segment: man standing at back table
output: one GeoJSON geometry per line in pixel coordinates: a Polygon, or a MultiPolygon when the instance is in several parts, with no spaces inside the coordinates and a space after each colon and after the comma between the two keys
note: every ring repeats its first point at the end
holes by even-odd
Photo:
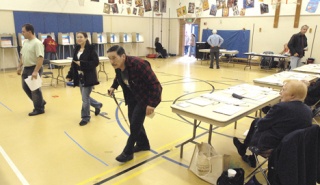
{"type": "Polygon", "coordinates": [[[212,33],[213,33],[207,40],[207,41],[210,46],[210,55],[211,59],[210,66],[209,68],[213,69],[213,61],[215,57],[216,63],[216,68],[219,69],[219,50],[221,45],[224,41],[224,40],[221,36],[217,34],[217,30],[213,30],[212,33]]]}
{"type": "Polygon", "coordinates": [[[305,52],[306,49],[307,51],[307,38],[305,35],[309,27],[307,25],[303,25],[299,33],[293,35],[290,40],[288,44],[291,56],[290,59],[290,70],[294,69],[294,68],[298,67],[302,57],[304,56],[305,52]]]}
{"type": "Polygon", "coordinates": [[[22,28],[22,33],[26,40],[24,42],[22,47],[21,52],[20,62],[17,69],[17,74],[21,76],[22,66],[25,66],[22,75],[22,86],[24,90],[27,95],[33,102],[34,107],[33,111],[28,116],[33,116],[44,113],[44,105],[47,103],[43,99],[41,88],[31,91],[27,84],[26,85],[25,79],[32,75],[32,79],[37,79],[38,73],[41,77],[42,72],[42,68],[44,53],[44,47],[40,40],[37,39],[34,34],[34,29],[33,25],[29,24],[25,24],[22,28]]]}

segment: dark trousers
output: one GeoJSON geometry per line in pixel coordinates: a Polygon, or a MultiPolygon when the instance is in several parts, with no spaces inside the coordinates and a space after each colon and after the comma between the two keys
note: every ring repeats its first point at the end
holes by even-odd
{"type": "MultiPolygon", "coordinates": [[[[27,95],[32,101],[34,106],[34,110],[44,111],[44,103],[45,101],[43,99],[41,88],[38,89],[34,91],[31,91],[27,84],[26,85],[25,79],[33,73],[35,66],[30,66],[32,67],[24,67],[24,69],[22,75],[22,87],[25,92],[27,95]]],[[[39,71],[39,74],[41,78],[41,75],[43,70],[42,67],[39,71]]]]}
{"type": "Polygon", "coordinates": [[[212,47],[210,48],[210,52],[211,60],[210,65],[211,69],[213,66],[214,57],[216,61],[216,66],[219,67],[219,47],[215,46],[217,47],[212,47]]]}
{"type": "Polygon", "coordinates": [[[244,141],[244,145],[247,147],[250,145],[252,138],[254,134],[257,129],[257,123],[259,119],[259,118],[255,119],[254,119],[251,124],[250,128],[246,137],[244,141]]]}
{"type": "Polygon", "coordinates": [[[134,145],[136,144],[138,146],[142,148],[146,148],[150,147],[148,138],[145,130],[143,124],[145,119],[146,113],[146,106],[144,106],[140,104],[135,101],[128,103],[128,114],[130,125],[130,134],[125,147],[123,151],[126,155],[130,155],[133,154],[134,145]]]}

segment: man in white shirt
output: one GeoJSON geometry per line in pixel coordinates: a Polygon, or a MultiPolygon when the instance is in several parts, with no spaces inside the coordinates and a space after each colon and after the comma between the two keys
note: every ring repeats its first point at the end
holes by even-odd
{"type": "Polygon", "coordinates": [[[207,41],[210,46],[210,55],[211,59],[210,66],[209,68],[213,69],[213,63],[214,57],[216,60],[216,68],[219,69],[219,50],[221,45],[224,41],[224,40],[221,36],[217,34],[217,30],[213,30],[212,33],[213,33],[207,40],[207,41]]]}

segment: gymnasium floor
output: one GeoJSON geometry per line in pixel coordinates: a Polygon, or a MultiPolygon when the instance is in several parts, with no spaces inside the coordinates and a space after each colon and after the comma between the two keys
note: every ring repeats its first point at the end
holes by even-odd
{"type": "MultiPolygon", "coordinates": [[[[185,146],[183,159],[179,157],[181,143],[191,137],[193,120],[188,118],[183,119],[171,111],[170,105],[182,95],[184,99],[199,95],[213,90],[224,89],[230,86],[245,83],[253,84],[253,79],[269,75],[276,71],[261,71],[257,65],[243,71],[244,65],[221,63],[219,69],[209,69],[209,63],[187,57],[173,57],[166,59],[148,59],[163,87],[162,101],[155,111],[156,115],[152,119],[147,117],[144,124],[153,150],[134,154],[134,159],[129,162],[122,164],[116,161],[115,157],[121,153],[128,136],[128,128],[113,99],[105,94],[111,85],[115,73],[110,64],[106,62],[106,68],[109,78],[108,82],[104,74],[100,74],[100,85],[96,86],[92,93],[92,97],[103,103],[102,112],[98,117],[91,113],[92,118],[88,125],[82,127],[78,126],[80,121],[81,98],[79,88],[65,87],[60,83],[56,86],[46,86],[42,87],[44,97],[47,102],[45,114],[31,117],[27,114],[33,110],[32,104],[23,91],[21,85],[21,76],[17,75],[15,70],[0,71],[0,158],[0,185],[9,185],[25,184],[36,185],[109,184],[140,185],[203,185],[208,183],[199,179],[188,168],[195,145],[191,143],[185,146]]],[[[214,128],[212,143],[217,152],[221,154],[227,154],[231,156],[231,167],[241,167],[245,169],[247,174],[252,170],[240,159],[232,142],[232,136],[243,138],[243,133],[248,129],[252,119],[248,118],[239,119],[237,130],[232,123],[226,127],[214,128]]],[[[203,122],[198,130],[196,142],[207,141],[207,132],[209,125],[203,122]]],[[[123,102],[123,96],[120,88],[115,94],[125,115],[127,115],[127,108],[123,102]]],[[[64,74],[68,72],[69,67],[64,68],[64,74]]],[[[47,84],[51,79],[44,79],[47,84]]],[[[53,73],[57,74],[56,68],[53,73]]]]}

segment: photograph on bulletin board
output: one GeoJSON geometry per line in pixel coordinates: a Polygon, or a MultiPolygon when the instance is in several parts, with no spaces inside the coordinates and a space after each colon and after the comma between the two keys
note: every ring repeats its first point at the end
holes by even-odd
{"type": "Polygon", "coordinates": [[[132,0],[126,0],[126,4],[129,6],[133,5],[132,4],[132,0]]]}
{"type": "Polygon", "coordinates": [[[226,7],[222,9],[222,17],[228,17],[229,15],[229,8],[226,7]]]}
{"type": "Polygon", "coordinates": [[[166,13],[167,1],[165,0],[159,0],[160,10],[160,12],[165,13],[166,13]]]}
{"type": "Polygon", "coordinates": [[[310,0],[307,5],[306,7],[306,11],[310,13],[315,13],[318,7],[318,5],[319,1],[317,0],[310,0]]]}
{"type": "Polygon", "coordinates": [[[139,9],[139,16],[144,16],[144,9],[145,8],[141,7],[139,9]]]}
{"type": "Polygon", "coordinates": [[[135,0],[135,6],[137,7],[144,6],[142,4],[142,0],[135,0]]]}
{"type": "Polygon", "coordinates": [[[177,8],[176,12],[177,10],[177,17],[181,17],[183,15],[181,6],[180,8],[177,8]]]}
{"type": "Polygon", "coordinates": [[[118,3],[120,4],[124,4],[124,0],[119,0],[118,3]]]}
{"type": "Polygon", "coordinates": [[[110,5],[106,3],[104,3],[104,7],[103,12],[107,14],[110,14],[110,5]]]}
{"type": "Polygon", "coordinates": [[[159,1],[154,1],[153,11],[155,12],[159,12],[159,1]]]}
{"type": "Polygon", "coordinates": [[[150,0],[144,0],[144,4],[145,12],[151,11],[152,9],[151,8],[151,4],[150,0]]]}
{"type": "Polygon", "coordinates": [[[133,8],[133,14],[136,15],[137,13],[137,8],[133,8]]]}
{"type": "Polygon", "coordinates": [[[115,0],[108,0],[108,3],[115,3],[115,0]]]}
{"type": "Polygon", "coordinates": [[[191,3],[190,1],[188,8],[188,13],[194,13],[195,5],[195,3],[191,3]]]}
{"type": "Polygon", "coordinates": [[[216,0],[216,5],[217,9],[221,9],[222,7],[222,2],[223,4],[222,0],[216,0]]]}
{"type": "Polygon", "coordinates": [[[181,7],[182,9],[181,8],[182,12],[182,15],[186,15],[187,13],[186,6],[181,7]]]}
{"type": "Polygon", "coordinates": [[[245,16],[246,9],[244,8],[242,8],[240,12],[240,16],[245,16]]]}
{"type": "Polygon", "coordinates": [[[213,4],[211,6],[210,13],[209,14],[213,16],[216,16],[217,10],[217,6],[213,4]]]}

